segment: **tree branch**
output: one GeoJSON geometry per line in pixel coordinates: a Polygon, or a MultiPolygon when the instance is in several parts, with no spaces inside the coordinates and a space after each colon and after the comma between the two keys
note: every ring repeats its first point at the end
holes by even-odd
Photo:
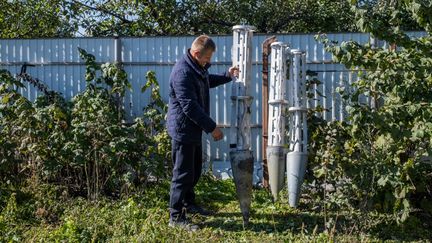
{"type": "Polygon", "coordinates": [[[231,27],[235,25],[235,24],[225,21],[221,20],[218,20],[211,17],[212,16],[205,15],[205,16],[207,20],[208,21],[200,21],[203,23],[216,24],[218,25],[231,27]]]}
{"type": "Polygon", "coordinates": [[[112,16],[120,20],[125,23],[129,23],[127,24],[133,23],[133,21],[127,19],[120,15],[116,13],[100,7],[96,7],[88,5],[77,0],[72,0],[72,2],[78,4],[91,10],[98,11],[112,16]]]}

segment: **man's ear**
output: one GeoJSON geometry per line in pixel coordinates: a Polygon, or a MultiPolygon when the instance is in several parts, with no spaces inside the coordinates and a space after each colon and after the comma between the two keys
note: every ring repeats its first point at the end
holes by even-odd
{"type": "Polygon", "coordinates": [[[197,50],[191,50],[191,55],[195,58],[199,58],[200,56],[200,52],[197,50]]]}

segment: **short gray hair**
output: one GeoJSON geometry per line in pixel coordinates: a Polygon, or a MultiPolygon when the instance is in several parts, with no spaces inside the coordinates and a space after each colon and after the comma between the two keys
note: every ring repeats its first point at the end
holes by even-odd
{"type": "Polygon", "coordinates": [[[200,35],[194,40],[191,46],[191,50],[193,51],[197,51],[201,53],[207,52],[208,51],[212,51],[213,53],[216,49],[216,46],[214,42],[209,36],[205,35],[200,35]]]}

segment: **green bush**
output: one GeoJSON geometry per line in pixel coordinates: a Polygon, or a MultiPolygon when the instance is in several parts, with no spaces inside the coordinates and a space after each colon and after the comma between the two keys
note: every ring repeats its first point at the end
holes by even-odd
{"type": "Polygon", "coordinates": [[[5,70],[0,71],[0,93],[1,97],[0,116],[0,173],[2,182],[13,181],[18,184],[28,179],[35,184],[50,182],[67,186],[72,193],[84,194],[85,191],[88,198],[95,199],[102,193],[113,195],[120,193],[127,193],[137,184],[145,183],[150,179],[167,178],[166,166],[169,166],[170,141],[163,125],[165,114],[167,109],[159,93],[159,87],[153,71],[147,73],[147,82],[142,91],[150,90],[152,102],[144,109],[142,117],[138,117],[131,124],[125,121],[121,101],[130,85],[127,79],[127,75],[120,65],[109,63],[98,65],[93,56],[80,49],[81,56],[86,62],[86,76],[87,86],[85,90],[73,97],[71,101],[67,101],[57,93],[49,90],[40,80],[35,79],[24,73],[15,78],[5,70]],[[16,87],[24,87],[23,82],[29,82],[43,93],[32,103],[17,92],[16,87]]]}
{"type": "Polygon", "coordinates": [[[320,122],[311,130],[311,162],[310,167],[314,174],[311,185],[317,194],[318,199],[325,197],[325,207],[352,208],[370,211],[391,212],[398,221],[404,221],[414,212],[419,215],[431,217],[432,213],[426,202],[432,201],[432,165],[431,161],[432,151],[432,96],[429,92],[432,88],[432,57],[431,23],[425,12],[431,6],[417,1],[407,1],[385,10],[383,17],[372,16],[365,10],[357,10],[358,23],[364,31],[369,31],[372,35],[393,44],[388,49],[372,46],[368,44],[362,45],[353,41],[345,42],[339,45],[329,40],[324,36],[318,37],[334,56],[335,61],[343,64],[348,68],[359,74],[359,80],[353,83],[353,89],[340,90],[346,98],[348,117],[347,123],[331,122],[320,122]],[[429,32],[427,36],[416,38],[410,38],[399,29],[397,19],[401,11],[411,13],[413,18],[429,32]],[[372,104],[361,102],[359,97],[370,97],[372,104]]]}

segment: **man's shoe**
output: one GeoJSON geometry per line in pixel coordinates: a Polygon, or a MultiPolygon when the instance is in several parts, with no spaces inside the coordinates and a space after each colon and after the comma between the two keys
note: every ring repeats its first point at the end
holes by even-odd
{"type": "Polygon", "coordinates": [[[208,216],[213,214],[213,212],[209,210],[205,209],[198,205],[194,204],[191,204],[186,206],[186,212],[190,214],[198,214],[204,216],[208,216]]]}
{"type": "Polygon", "coordinates": [[[193,232],[197,231],[199,228],[197,225],[193,224],[187,220],[183,219],[179,220],[174,220],[170,219],[169,222],[168,226],[171,227],[176,228],[180,228],[188,231],[193,232]]]}

